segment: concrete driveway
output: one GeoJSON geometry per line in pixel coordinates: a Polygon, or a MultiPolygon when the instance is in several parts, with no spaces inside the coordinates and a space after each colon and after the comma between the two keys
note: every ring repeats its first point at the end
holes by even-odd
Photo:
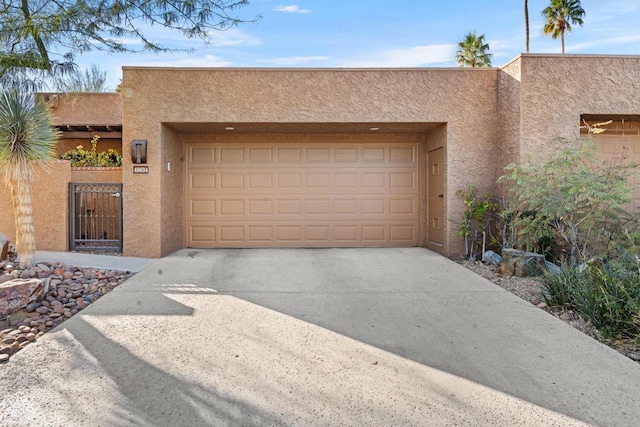
{"type": "Polygon", "coordinates": [[[350,249],[182,250],[157,261],[105,297],[19,353],[0,369],[0,424],[5,425],[197,426],[204,425],[575,425],[632,426],[640,419],[640,366],[500,288],[435,253],[419,248],[399,249],[350,249]]]}

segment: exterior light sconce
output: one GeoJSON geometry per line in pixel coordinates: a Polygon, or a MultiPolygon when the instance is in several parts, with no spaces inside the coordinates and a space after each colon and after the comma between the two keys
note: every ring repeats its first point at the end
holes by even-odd
{"type": "Polygon", "coordinates": [[[224,128],[227,131],[234,131],[235,129],[235,128],[231,126],[228,126],[224,128]]]}
{"type": "Polygon", "coordinates": [[[138,139],[132,141],[131,146],[131,152],[132,162],[135,164],[147,163],[147,140],[136,140],[138,139]]]}
{"type": "Polygon", "coordinates": [[[373,131],[379,131],[379,127],[372,127],[368,130],[373,131]]]}

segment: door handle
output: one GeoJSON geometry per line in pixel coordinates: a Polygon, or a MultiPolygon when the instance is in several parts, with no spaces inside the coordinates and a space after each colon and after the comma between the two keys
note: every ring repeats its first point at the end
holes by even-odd
{"type": "Polygon", "coordinates": [[[122,195],[118,192],[110,194],[114,197],[118,198],[122,195]]]}
{"type": "Polygon", "coordinates": [[[440,195],[437,197],[442,198],[445,196],[443,194],[438,194],[440,195]]]}

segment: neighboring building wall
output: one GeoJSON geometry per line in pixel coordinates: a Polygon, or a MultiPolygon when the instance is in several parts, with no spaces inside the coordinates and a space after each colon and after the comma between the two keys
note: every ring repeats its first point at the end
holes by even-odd
{"type": "MultiPolygon", "coordinates": [[[[35,176],[32,189],[33,193],[33,211],[37,250],[54,251],[68,251],[68,208],[67,204],[68,184],[71,177],[70,162],[61,160],[52,163],[48,169],[39,171],[35,176]]],[[[0,206],[4,207],[0,218],[0,232],[6,235],[15,243],[15,223],[11,198],[9,189],[0,181],[0,206]]]]}
{"type": "Polygon", "coordinates": [[[575,138],[579,136],[580,117],[584,114],[593,114],[605,117],[609,115],[637,115],[640,111],[640,56],[589,56],[567,55],[521,55],[521,107],[520,124],[521,134],[519,148],[521,157],[526,155],[539,156],[548,151],[548,142],[555,137],[575,138]]]}
{"type": "Polygon", "coordinates": [[[119,93],[85,93],[71,94],[43,93],[39,95],[47,101],[52,109],[53,120],[52,125],[58,125],[122,125],[122,100],[119,93]]]}
{"type": "MultiPolygon", "coordinates": [[[[171,214],[164,217],[161,213],[161,202],[174,201],[176,184],[173,179],[162,179],[167,161],[178,162],[175,137],[163,138],[162,123],[262,123],[266,124],[325,123],[447,123],[447,182],[445,219],[460,219],[465,207],[455,192],[469,184],[490,187],[496,178],[496,159],[499,155],[498,132],[497,83],[498,69],[347,70],[335,69],[316,70],[294,69],[287,70],[195,69],[169,69],[125,67],[122,87],[123,107],[124,152],[132,139],[147,139],[150,175],[132,175],[131,161],[126,155],[123,175],[124,191],[124,255],[157,257],[165,254],[168,248],[180,247],[184,242],[172,242],[181,235],[171,228],[185,226],[170,223],[171,214]]],[[[459,251],[459,240],[455,233],[448,232],[442,252],[450,256],[459,251]]]]}

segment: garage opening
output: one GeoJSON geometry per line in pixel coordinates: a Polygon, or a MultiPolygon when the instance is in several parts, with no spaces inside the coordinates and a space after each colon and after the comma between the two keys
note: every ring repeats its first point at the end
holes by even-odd
{"type": "Polygon", "coordinates": [[[184,134],[186,185],[186,246],[195,248],[240,247],[403,247],[419,245],[421,232],[420,217],[420,145],[424,140],[424,134],[282,134],[184,134]]]}

